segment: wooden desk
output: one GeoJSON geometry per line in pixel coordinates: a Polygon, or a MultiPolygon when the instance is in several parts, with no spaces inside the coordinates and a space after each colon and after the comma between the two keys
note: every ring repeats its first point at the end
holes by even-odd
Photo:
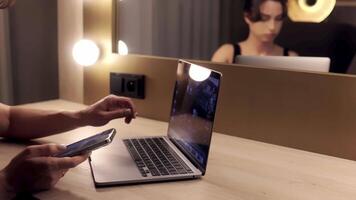
{"type": "MultiPolygon", "coordinates": [[[[40,199],[128,199],[132,200],[151,199],[192,199],[196,200],[223,199],[274,199],[324,199],[356,199],[356,162],[348,160],[287,148],[235,137],[214,133],[208,164],[207,173],[203,178],[196,180],[136,185],[104,188],[96,189],[93,183],[88,163],[86,162],[68,172],[66,176],[52,190],[39,193],[34,196],[40,199]]],[[[118,132],[117,137],[122,137],[142,135],[164,135],[167,128],[167,123],[138,117],[131,125],[124,124],[122,120],[114,120],[104,127],[97,128],[91,127],[85,127],[58,135],[40,139],[41,142],[71,143],[79,139],[111,127],[117,128],[118,132]]],[[[60,100],[51,101],[24,105],[32,108],[47,109],[54,109],[75,110],[85,107],[82,105],[60,100]]],[[[5,166],[13,156],[23,149],[24,145],[0,142],[0,159],[1,167],[5,166]]]]}

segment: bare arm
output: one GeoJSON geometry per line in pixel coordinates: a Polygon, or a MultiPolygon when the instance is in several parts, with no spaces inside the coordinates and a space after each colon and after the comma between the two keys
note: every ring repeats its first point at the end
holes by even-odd
{"type": "Polygon", "coordinates": [[[293,51],[289,51],[288,54],[289,52],[289,56],[299,56],[297,52],[293,51]]]}
{"type": "Polygon", "coordinates": [[[4,135],[7,131],[9,127],[10,119],[10,107],[6,105],[0,103],[0,137],[4,135]]]}
{"type": "Polygon", "coordinates": [[[230,44],[224,44],[215,52],[211,60],[211,61],[215,62],[232,63],[233,61],[233,46],[230,44]]]}
{"type": "Polygon", "coordinates": [[[64,112],[41,110],[37,110],[18,107],[9,107],[8,112],[8,120],[7,129],[5,128],[0,134],[1,137],[15,138],[20,139],[29,139],[43,137],[71,130],[85,125],[80,118],[80,112],[64,112]]]}
{"type": "Polygon", "coordinates": [[[19,139],[30,139],[42,137],[68,131],[83,126],[89,125],[96,126],[100,126],[104,125],[113,119],[124,117],[126,122],[129,123],[135,116],[136,111],[133,104],[130,99],[116,96],[109,96],[83,110],[74,112],[62,111],[55,111],[37,110],[18,107],[10,107],[0,103],[0,137],[14,138],[19,139]]]}

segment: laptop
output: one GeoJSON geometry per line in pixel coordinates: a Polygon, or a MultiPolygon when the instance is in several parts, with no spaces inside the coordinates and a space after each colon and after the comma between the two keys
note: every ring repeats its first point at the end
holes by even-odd
{"type": "Polygon", "coordinates": [[[310,57],[288,56],[245,56],[238,55],[236,58],[236,63],[239,64],[254,66],[261,67],[275,68],[286,69],[297,70],[317,72],[329,72],[330,64],[330,58],[324,57],[310,57]]]}
{"type": "Polygon", "coordinates": [[[105,186],[131,184],[152,182],[198,178],[204,175],[206,171],[218,96],[219,89],[220,85],[221,73],[209,69],[183,60],[178,60],[177,77],[174,90],[167,136],[161,136],[143,137],[120,139],[116,138],[110,146],[93,152],[89,160],[94,181],[96,187],[105,186]]]}

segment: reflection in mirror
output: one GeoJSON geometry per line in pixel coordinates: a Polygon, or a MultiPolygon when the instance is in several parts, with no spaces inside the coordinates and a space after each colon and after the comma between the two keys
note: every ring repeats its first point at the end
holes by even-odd
{"type": "Polygon", "coordinates": [[[129,53],[136,54],[154,55],[166,57],[196,58],[197,59],[209,60],[211,56],[213,49],[217,48],[219,44],[219,31],[218,27],[219,11],[219,1],[215,0],[144,0],[136,0],[120,1],[118,0],[117,5],[118,8],[117,17],[118,26],[117,27],[118,39],[124,41],[127,45],[129,49],[129,53]]]}
{"type": "Polygon", "coordinates": [[[118,51],[119,55],[128,55],[128,51],[129,52],[127,44],[121,40],[119,40],[118,43],[118,51]]]}
{"type": "MultiPolygon", "coordinates": [[[[116,26],[114,38],[117,38],[116,45],[120,39],[127,44],[130,54],[136,54],[200,60],[211,60],[213,53],[222,45],[226,43],[235,44],[245,40],[249,33],[248,26],[245,22],[243,12],[244,1],[228,0],[142,0],[115,0],[116,4],[116,26]]],[[[344,1],[338,0],[335,8],[329,17],[321,23],[293,22],[287,18],[284,22],[281,31],[275,41],[278,45],[295,51],[301,56],[329,57],[331,61],[330,71],[342,73],[356,73],[356,60],[355,56],[356,42],[356,8],[355,3],[338,3],[344,1]]]]}
{"type": "Polygon", "coordinates": [[[201,82],[207,79],[211,74],[211,70],[207,68],[202,67],[194,64],[193,63],[189,69],[189,75],[194,81],[201,82]]]}

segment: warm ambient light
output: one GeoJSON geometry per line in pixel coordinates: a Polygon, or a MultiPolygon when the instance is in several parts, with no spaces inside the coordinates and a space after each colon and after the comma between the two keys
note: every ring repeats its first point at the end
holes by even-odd
{"type": "Polygon", "coordinates": [[[208,69],[197,65],[192,64],[190,67],[189,72],[189,77],[198,82],[201,82],[205,80],[210,77],[211,72],[212,71],[208,69]]]}
{"type": "Polygon", "coordinates": [[[310,22],[319,23],[326,19],[331,13],[335,6],[336,2],[336,0],[289,0],[288,3],[288,14],[292,21],[299,22],[310,22]]]}
{"type": "Polygon", "coordinates": [[[119,55],[128,55],[128,47],[124,41],[120,40],[119,39],[118,46],[118,51],[119,55]]]}
{"type": "Polygon", "coordinates": [[[72,53],[74,60],[79,64],[83,66],[90,66],[96,63],[100,55],[100,51],[98,47],[93,41],[84,39],[79,41],[74,45],[72,53]]]}

